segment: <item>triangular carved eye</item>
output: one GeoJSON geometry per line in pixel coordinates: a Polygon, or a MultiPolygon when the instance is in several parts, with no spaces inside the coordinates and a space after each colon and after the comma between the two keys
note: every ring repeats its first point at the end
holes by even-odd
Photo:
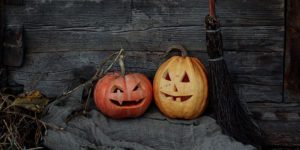
{"type": "Polygon", "coordinates": [[[116,86],[115,86],[112,88],[113,90],[112,89],[113,93],[123,93],[123,90],[120,88],[116,86]]]}
{"type": "Polygon", "coordinates": [[[169,81],[171,81],[169,73],[167,72],[165,76],[165,79],[169,81]]]}
{"type": "Polygon", "coordinates": [[[190,82],[187,72],[186,74],[186,71],[182,79],[182,82],[190,82]]]}
{"type": "Polygon", "coordinates": [[[138,83],[133,90],[133,91],[137,91],[140,87],[140,83],[138,83]]]}

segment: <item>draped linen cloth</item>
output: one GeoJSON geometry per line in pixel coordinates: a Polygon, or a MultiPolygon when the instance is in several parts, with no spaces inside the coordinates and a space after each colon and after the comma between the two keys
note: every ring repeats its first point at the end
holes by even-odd
{"type": "Polygon", "coordinates": [[[162,115],[153,104],[144,115],[138,118],[120,120],[110,119],[94,108],[88,112],[86,116],[82,115],[77,116],[66,122],[66,118],[76,111],[81,109],[82,105],[80,101],[81,96],[80,92],[74,92],[74,94],[60,99],[50,104],[43,119],[46,123],[63,128],[63,130],[60,130],[49,128],[46,134],[43,138],[43,143],[47,148],[55,150],[71,150],[94,149],[105,149],[123,150],[127,149],[138,150],[221,150],[251,150],[256,149],[250,145],[244,145],[223,134],[220,128],[216,123],[214,119],[208,116],[202,116],[193,120],[180,120],[170,119],[162,115]]]}

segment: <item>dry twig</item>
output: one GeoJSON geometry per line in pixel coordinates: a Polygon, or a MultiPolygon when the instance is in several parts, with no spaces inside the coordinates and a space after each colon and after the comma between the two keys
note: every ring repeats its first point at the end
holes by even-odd
{"type": "MultiPolygon", "coordinates": [[[[48,128],[56,130],[63,130],[63,128],[47,123],[41,120],[43,108],[48,103],[48,99],[42,96],[42,94],[38,91],[34,91],[30,92],[17,96],[0,91],[0,149],[32,149],[30,150],[44,149],[41,147],[39,147],[41,141],[42,135],[46,133],[48,128]]],[[[122,48],[119,52],[114,53],[97,66],[97,71],[91,79],[58,97],[57,99],[67,96],[72,93],[83,87],[88,87],[88,95],[86,100],[83,105],[83,109],[82,113],[86,115],[89,100],[92,93],[93,86],[96,82],[99,79],[107,73],[113,66],[118,60],[120,56],[125,52],[122,48]],[[109,65],[106,67],[104,66],[109,65]]]]}

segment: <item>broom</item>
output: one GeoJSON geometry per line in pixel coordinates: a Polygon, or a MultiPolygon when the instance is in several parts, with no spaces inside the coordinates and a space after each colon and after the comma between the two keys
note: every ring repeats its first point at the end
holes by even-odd
{"type": "Polygon", "coordinates": [[[261,144],[261,132],[259,128],[249,115],[249,113],[245,106],[240,101],[232,83],[227,67],[226,63],[223,57],[223,51],[222,36],[220,28],[220,23],[216,17],[215,12],[215,0],[209,0],[209,15],[205,17],[207,50],[209,58],[209,69],[210,93],[210,100],[211,104],[216,116],[216,121],[221,127],[224,133],[245,144],[250,144],[257,145],[261,144]]]}

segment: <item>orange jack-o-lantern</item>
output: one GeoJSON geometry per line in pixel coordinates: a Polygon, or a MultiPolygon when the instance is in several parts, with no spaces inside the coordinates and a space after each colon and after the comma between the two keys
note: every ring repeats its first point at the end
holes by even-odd
{"type": "Polygon", "coordinates": [[[183,56],[174,56],[162,64],[156,72],[153,85],[155,101],[156,104],[159,108],[162,113],[171,118],[192,119],[198,117],[202,113],[203,113],[208,102],[207,100],[208,94],[208,85],[206,73],[204,66],[197,58],[192,57],[188,57],[186,51],[183,47],[179,46],[172,46],[168,51],[168,52],[175,49],[181,50],[183,56]]]}
{"type": "Polygon", "coordinates": [[[116,119],[137,117],[142,115],[147,109],[151,102],[152,98],[152,87],[151,83],[145,75],[138,73],[125,74],[125,70],[124,66],[123,61],[120,61],[121,71],[123,73],[109,73],[97,82],[94,92],[94,100],[96,104],[97,108],[101,110],[101,112],[110,117],[116,119]]]}

